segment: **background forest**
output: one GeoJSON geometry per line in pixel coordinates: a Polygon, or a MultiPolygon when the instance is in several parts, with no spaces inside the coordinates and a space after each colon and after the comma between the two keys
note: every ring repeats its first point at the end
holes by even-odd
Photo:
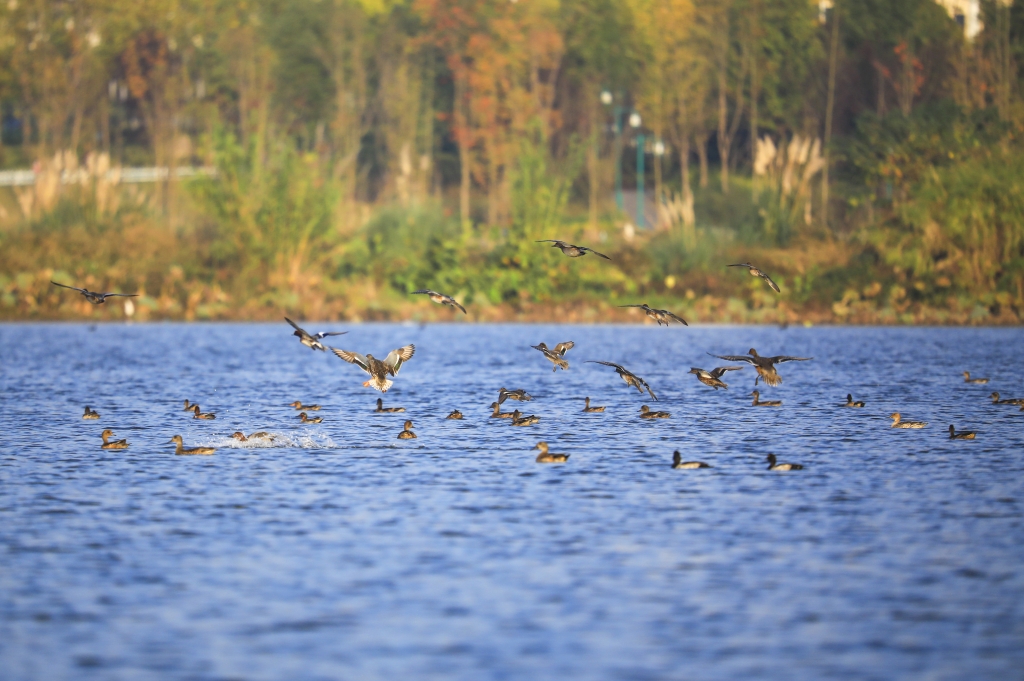
{"type": "Polygon", "coordinates": [[[457,296],[477,319],[640,320],[615,305],[644,302],[673,310],[692,321],[903,323],[1019,323],[1024,316],[1024,113],[1020,64],[1024,55],[1024,3],[982,0],[980,17],[966,16],[930,0],[135,0],[5,0],[0,6],[0,169],[35,169],[30,182],[0,188],[0,318],[125,318],[121,302],[95,308],[73,293],[48,285],[51,279],[96,290],[141,292],[132,312],[137,319],[398,319],[449,319],[453,313],[407,293],[424,286],[457,296]],[[580,242],[613,257],[570,260],[536,239],[580,242]],[[751,260],[772,274],[783,290],[781,296],[727,264],[751,260]],[[154,183],[131,182],[133,168],[155,167],[154,183]]]}

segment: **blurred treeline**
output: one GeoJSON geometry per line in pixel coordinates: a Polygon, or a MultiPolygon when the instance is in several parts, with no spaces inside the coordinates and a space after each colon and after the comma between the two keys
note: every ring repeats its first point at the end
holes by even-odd
{"type": "Polygon", "coordinates": [[[138,318],[274,318],[282,313],[321,318],[450,318],[450,312],[406,293],[426,286],[460,297],[476,319],[542,318],[593,321],[630,318],[614,305],[645,301],[702,321],[798,321],[1016,323],[1024,316],[1024,84],[1024,1],[981,0],[980,32],[966,36],[974,21],[930,0],[243,0],[6,0],[0,7],[0,168],[35,168],[35,184],[0,189],[0,316],[7,318],[122,317],[121,302],[94,309],[72,293],[49,286],[49,279],[100,290],[138,290],[138,318]],[[214,175],[137,185],[120,182],[122,167],[215,168],[214,175]],[[614,258],[569,260],[535,239],[582,242],[614,258]],[[781,297],[726,263],[756,261],[783,286],[781,297]]]}

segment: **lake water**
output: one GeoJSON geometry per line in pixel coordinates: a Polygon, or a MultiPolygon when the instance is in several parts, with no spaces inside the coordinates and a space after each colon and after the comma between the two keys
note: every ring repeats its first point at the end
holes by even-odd
{"type": "Polygon", "coordinates": [[[582,326],[352,325],[333,345],[378,355],[411,341],[418,349],[383,399],[406,414],[373,414],[376,396],[357,367],[301,346],[284,324],[144,325],[0,324],[0,679],[1024,679],[1024,412],[990,404],[989,392],[1024,398],[1024,333],[1019,329],[582,326]],[[779,365],[783,386],[762,389],[762,399],[783,399],[781,409],[750,407],[753,369],[726,374],[729,390],[713,391],[685,372],[725,364],[704,354],[742,354],[753,345],[760,353],[814,356],[814,361],[779,365]],[[487,414],[500,386],[528,389],[539,425],[519,429],[487,414]],[[642,397],[610,370],[585,359],[620,362],[648,381],[661,401],[642,397]],[[557,372],[530,344],[574,340],[569,370],[557,372]],[[177,433],[190,445],[216,445],[214,457],[176,457],[167,441],[177,433]],[[541,439],[572,457],[566,465],[536,465],[533,447],[541,439]],[[236,430],[278,433],[275,447],[249,447],[228,438],[236,430]],[[323,425],[299,425],[292,400],[320,403],[323,425]],[[106,427],[132,443],[128,451],[102,451],[99,434],[106,427]],[[790,474],[765,471],[768,451],[807,468],[790,474]],[[677,471],[669,467],[673,449],[714,468],[677,471]],[[195,421],[181,409],[186,397],[218,415],[215,421],[195,421]],[[889,429],[888,413],[930,423],[920,431],[889,429]],[[640,421],[641,404],[672,412],[670,420],[640,421]],[[976,441],[949,441],[949,424],[979,432],[976,441]],[[405,418],[413,419],[417,440],[396,440],[405,418]],[[609,409],[603,414],[581,413],[586,395],[609,409]],[[848,392],[868,402],[865,409],[839,408],[848,392]],[[993,380],[986,386],[964,384],[964,369],[993,380]],[[97,422],[79,418],[86,403],[103,414],[97,422]],[[443,419],[456,406],[465,420],[443,419]]]}

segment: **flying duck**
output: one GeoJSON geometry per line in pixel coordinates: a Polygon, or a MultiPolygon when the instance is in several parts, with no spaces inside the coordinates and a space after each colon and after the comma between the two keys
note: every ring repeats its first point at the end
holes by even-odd
{"type": "Polygon", "coordinates": [[[207,413],[201,412],[199,404],[193,404],[193,418],[203,420],[212,420],[216,419],[216,414],[211,412],[207,413]]]}
{"type": "Polygon", "coordinates": [[[782,406],[782,401],[778,400],[774,400],[760,401],[760,392],[756,390],[749,394],[754,398],[751,406],[772,407],[778,407],[782,406]]]}
{"type": "Polygon", "coordinates": [[[566,463],[570,455],[566,454],[549,453],[549,448],[547,443],[542,441],[537,444],[534,449],[541,451],[536,458],[536,463],[566,463]]]}
{"type": "Polygon", "coordinates": [[[573,245],[560,240],[538,240],[537,243],[553,243],[552,247],[560,249],[562,253],[572,258],[585,256],[588,252],[605,259],[611,259],[607,256],[597,252],[587,247],[573,245]]]}
{"type": "Polygon", "coordinates": [[[215,448],[209,447],[204,447],[184,448],[182,439],[180,435],[175,435],[167,444],[175,443],[176,445],[175,455],[211,455],[215,453],[215,448]]]}
{"type": "Polygon", "coordinates": [[[893,421],[890,428],[911,429],[923,429],[927,424],[926,422],[914,421],[903,421],[900,412],[895,412],[890,415],[890,417],[893,421]]]}
{"type": "Polygon", "coordinates": [[[124,439],[113,441],[108,439],[113,436],[113,432],[106,428],[101,434],[103,444],[101,445],[101,449],[110,450],[128,449],[129,443],[124,439]]]}
{"type": "Polygon", "coordinates": [[[766,460],[769,465],[767,470],[772,471],[786,471],[801,470],[805,467],[801,464],[785,463],[778,463],[775,454],[768,454],[766,460]]]}
{"type": "Polygon", "coordinates": [[[744,267],[748,268],[749,274],[752,276],[761,278],[777,293],[781,292],[777,284],[765,273],[756,267],[749,263],[740,263],[738,264],[732,264],[727,267],[744,267]]]}
{"type": "Polygon", "coordinates": [[[970,378],[970,372],[964,370],[963,374],[965,383],[978,384],[986,384],[990,381],[988,378],[970,378]]]}
{"type": "Polygon", "coordinates": [[[567,351],[573,348],[575,344],[573,341],[559,342],[553,349],[549,349],[547,345],[543,342],[537,345],[531,347],[542,352],[546,358],[554,364],[553,372],[560,368],[566,371],[569,367],[569,363],[563,358],[567,351]]]}
{"type": "Polygon", "coordinates": [[[307,413],[304,411],[297,416],[303,424],[318,424],[323,422],[324,418],[319,416],[312,418],[310,418],[307,413]]]}
{"type": "Polygon", "coordinates": [[[51,284],[77,291],[81,293],[89,302],[95,305],[104,304],[108,297],[135,297],[140,294],[107,293],[93,292],[83,288],[79,288],[58,283],[51,280],[51,284]]]}
{"type": "Polygon", "coordinates": [[[460,309],[465,315],[466,313],[465,308],[450,296],[428,289],[422,289],[411,292],[413,294],[425,294],[435,303],[460,309]]]}
{"type": "Polygon", "coordinates": [[[688,327],[687,322],[682,318],[666,310],[653,309],[645,303],[643,304],[620,305],[621,308],[638,308],[643,309],[646,315],[650,318],[656,321],[659,326],[664,325],[669,326],[671,321],[676,321],[688,327]]]}
{"type": "Polygon", "coordinates": [[[635,387],[642,394],[645,387],[653,400],[659,400],[645,380],[634,374],[618,364],[602,361],[592,361],[588,360],[587,363],[596,363],[614,368],[628,386],[635,387]]]}
{"type": "Polygon", "coordinates": [[[976,438],[976,433],[972,431],[963,431],[957,432],[952,424],[949,427],[950,440],[972,440],[976,438]]]}
{"type": "Polygon", "coordinates": [[[990,396],[993,404],[1010,404],[1024,406],[1024,398],[1014,398],[1000,399],[1000,393],[996,392],[992,392],[990,396]]]}
{"type": "Polygon", "coordinates": [[[371,378],[363,383],[363,387],[371,387],[385,394],[394,382],[388,379],[387,375],[396,376],[402,365],[414,355],[416,345],[410,344],[391,351],[383,360],[378,360],[370,354],[364,355],[354,352],[331,347],[332,352],[338,357],[349,363],[355,364],[369,374],[371,378]]]}
{"type": "Polygon", "coordinates": [[[763,357],[758,355],[756,349],[751,348],[748,356],[720,356],[708,354],[714,357],[725,360],[745,362],[754,366],[759,377],[755,378],[755,387],[759,380],[763,380],[765,384],[774,387],[782,383],[782,379],[777,373],[774,365],[792,361],[808,361],[814,359],[801,357],[785,356],[763,357]]]}
{"type": "Polygon", "coordinates": [[[498,400],[498,404],[502,404],[506,399],[510,399],[518,401],[531,401],[533,397],[526,393],[524,389],[509,390],[503,387],[499,391],[498,400]]]}
{"type": "Polygon", "coordinates": [[[697,461],[691,461],[683,462],[679,451],[673,451],[673,462],[671,467],[674,469],[689,469],[710,468],[711,466],[705,462],[697,461]]]}
{"type": "Polygon", "coordinates": [[[648,405],[642,405],[640,409],[640,418],[647,419],[655,419],[670,418],[671,414],[669,412],[659,411],[651,411],[648,405]]]}
{"type": "Polygon", "coordinates": [[[383,407],[382,398],[377,398],[376,405],[375,413],[398,413],[406,411],[404,407],[383,407]]]}
{"type": "Polygon", "coordinates": [[[529,415],[525,416],[521,414],[517,408],[512,415],[512,426],[526,426],[533,425],[539,422],[540,417],[533,415],[529,415]]]}
{"type": "Polygon", "coordinates": [[[300,339],[300,343],[313,350],[326,351],[325,346],[320,342],[323,338],[347,334],[349,332],[320,332],[313,334],[309,333],[287,317],[285,319],[295,330],[292,334],[300,339]]]}
{"type": "Polygon", "coordinates": [[[490,416],[492,418],[513,418],[513,413],[509,412],[500,412],[500,405],[498,402],[494,402],[490,405],[493,410],[490,416]]]}
{"type": "Polygon", "coordinates": [[[408,420],[404,422],[404,428],[397,437],[399,439],[416,439],[417,437],[415,433],[411,430],[413,426],[412,421],[408,420]]]}
{"type": "Polygon", "coordinates": [[[446,418],[452,420],[462,420],[463,416],[462,412],[455,408],[446,418]]]}
{"type": "Polygon", "coordinates": [[[723,388],[727,389],[728,385],[720,380],[722,375],[729,371],[742,370],[743,366],[727,366],[725,367],[718,367],[709,372],[700,368],[691,368],[688,373],[695,374],[700,382],[715,389],[723,388]]]}
{"type": "Polygon", "coordinates": [[[302,411],[319,411],[321,408],[321,406],[317,404],[308,405],[304,405],[299,401],[295,401],[287,406],[291,406],[297,410],[302,411]]]}
{"type": "Polygon", "coordinates": [[[861,408],[865,406],[865,402],[861,401],[853,401],[852,394],[848,394],[846,403],[841,406],[856,408],[861,408]]]}
{"type": "Polygon", "coordinates": [[[584,413],[597,413],[604,412],[606,407],[604,406],[598,406],[590,407],[590,398],[589,396],[585,398],[585,406],[583,410],[584,413]]]}
{"type": "Polygon", "coordinates": [[[100,414],[96,411],[92,410],[90,406],[86,405],[82,418],[86,420],[97,420],[100,418],[100,414]]]}

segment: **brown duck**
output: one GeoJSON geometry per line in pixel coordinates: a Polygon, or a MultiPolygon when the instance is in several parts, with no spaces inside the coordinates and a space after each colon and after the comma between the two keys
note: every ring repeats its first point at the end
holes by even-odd
{"type": "Polygon", "coordinates": [[[317,404],[309,404],[305,405],[300,401],[295,401],[287,406],[291,406],[297,410],[302,411],[317,411],[321,410],[321,406],[317,404]]]}
{"type": "Polygon", "coordinates": [[[689,373],[695,374],[698,380],[702,383],[717,390],[720,388],[728,389],[728,385],[721,380],[722,375],[729,371],[742,370],[743,366],[726,366],[724,367],[718,367],[709,372],[701,368],[695,368],[691,367],[689,373]]]}
{"type": "Polygon", "coordinates": [[[990,380],[987,378],[971,378],[970,373],[971,372],[965,371],[961,373],[963,373],[965,383],[976,384],[987,384],[990,380]]]}
{"type": "Polygon", "coordinates": [[[657,401],[658,399],[649,386],[646,381],[618,364],[602,361],[594,361],[588,360],[587,363],[595,363],[614,368],[627,385],[632,387],[636,387],[642,395],[645,387],[652,399],[657,401]]]}
{"type": "Polygon", "coordinates": [[[564,370],[568,370],[570,364],[563,358],[567,351],[573,348],[575,344],[572,341],[558,343],[553,349],[549,349],[547,345],[542,342],[539,344],[531,347],[542,352],[546,358],[554,364],[553,372],[560,368],[564,370]]]}
{"type": "Polygon", "coordinates": [[[750,395],[754,398],[751,406],[770,407],[778,407],[782,406],[782,401],[778,400],[770,400],[764,401],[760,400],[760,392],[755,390],[750,395]]]}
{"type": "Polygon", "coordinates": [[[648,405],[642,405],[640,409],[640,418],[645,419],[665,419],[670,418],[671,414],[669,412],[661,411],[652,411],[648,405]]]}
{"type": "Polygon", "coordinates": [[[659,326],[664,325],[669,326],[671,321],[675,321],[687,326],[687,322],[682,318],[667,310],[654,309],[645,304],[639,304],[621,305],[620,308],[639,308],[645,311],[646,316],[656,321],[659,326]]]}
{"type": "Polygon", "coordinates": [[[763,380],[765,384],[774,387],[783,382],[773,365],[793,361],[809,361],[814,358],[786,356],[763,357],[759,355],[755,349],[751,348],[748,356],[725,356],[711,355],[711,356],[729,361],[736,361],[745,362],[754,366],[758,376],[755,380],[755,387],[759,380],[763,380]]]}
{"type": "Polygon", "coordinates": [[[590,403],[590,398],[589,396],[585,398],[585,406],[582,412],[589,413],[600,413],[605,411],[606,407],[604,406],[596,406],[592,407],[590,403]]]}
{"type": "Polygon", "coordinates": [[[317,416],[319,417],[310,418],[307,413],[304,411],[297,416],[303,424],[318,424],[323,422],[323,417],[317,416]]]}
{"type": "Polygon", "coordinates": [[[207,413],[201,412],[199,404],[193,404],[193,418],[203,420],[212,420],[216,419],[216,414],[211,412],[207,413]]]}
{"type": "Polygon", "coordinates": [[[101,433],[103,444],[101,445],[101,449],[110,450],[120,450],[129,448],[129,443],[124,439],[114,441],[109,439],[113,434],[112,430],[106,429],[101,433]]]}
{"type": "Polygon", "coordinates": [[[399,439],[415,439],[417,438],[416,434],[412,431],[413,424],[411,420],[407,420],[404,424],[404,428],[397,437],[399,439]]]}
{"type": "Polygon", "coordinates": [[[175,455],[211,455],[215,453],[215,448],[209,447],[203,447],[185,448],[183,445],[183,441],[180,435],[175,435],[167,444],[175,443],[176,445],[175,455]]]}
{"type": "Polygon", "coordinates": [[[539,453],[535,460],[538,463],[566,463],[570,455],[564,454],[550,453],[549,448],[547,443],[542,441],[537,444],[534,449],[540,450],[540,455],[539,453]]]}
{"type": "Polygon", "coordinates": [[[976,438],[976,433],[972,431],[961,431],[957,432],[951,423],[949,426],[949,439],[954,440],[972,440],[976,438]]]}
{"type": "Polygon", "coordinates": [[[500,412],[500,405],[498,402],[494,402],[490,405],[493,410],[490,416],[492,418],[506,418],[510,419],[513,418],[513,413],[509,412],[500,412]]]}
{"type": "Polygon", "coordinates": [[[410,344],[391,351],[382,361],[370,354],[364,355],[355,352],[334,348],[330,348],[334,354],[345,361],[357,365],[372,377],[363,383],[363,387],[371,387],[383,393],[387,391],[394,383],[386,377],[396,376],[402,365],[414,356],[415,348],[414,344],[410,344]]]}
{"type": "Polygon", "coordinates": [[[671,467],[674,469],[689,469],[712,468],[709,464],[699,461],[688,461],[684,462],[679,451],[673,451],[673,462],[671,467]]]}
{"type": "Polygon", "coordinates": [[[533,415],[523,416],[518,409],[513,411],[512,420],[512,426],[526,426],[533,425],[539,422],[540,417],[533,415]]]}
{"type": "Polygon", "coordinates": [[[376,402],[376,406],[375,413],[397,413],[406,412],[405,408],[401,407],[383,407],[382,398],[378,398],[376,402]]]}
{"type": "Polygon", "coordinates": [[[86,420],[97,420],[100,418],[100,414],[94,410],[92,410],[90,406],[86,405],[82,418],[86,420]]]}
{"type": "Polygon", "coordinates": [[[462,412],[455,408],[451,413],[449,413],[446,419],[453,420],[462,420],[463,416],[462,412]]]}

